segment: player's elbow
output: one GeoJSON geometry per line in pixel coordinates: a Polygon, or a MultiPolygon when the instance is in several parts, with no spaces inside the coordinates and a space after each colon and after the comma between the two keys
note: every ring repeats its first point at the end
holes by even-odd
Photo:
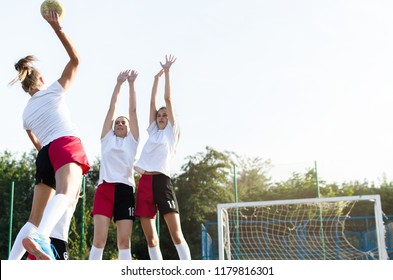
{"type": "Polygon", "coordinates": [[[164,100],[167,106],[172,103],[170,102],[172,101],[170,96],[164,96],[164,100]]]}
{"type": "Polygon", "coordinates": [[[76,67],[78,67],[80,64],[80,57],[76,55],[77,56],[74,56],[72,57],[70,62],[76,67]]]}

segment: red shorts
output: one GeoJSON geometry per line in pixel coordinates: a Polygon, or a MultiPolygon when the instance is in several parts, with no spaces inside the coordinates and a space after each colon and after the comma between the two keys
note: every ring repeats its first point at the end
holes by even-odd
{"type": "Polygon", "coordinates": [[[135,220],[135,213],[134,215],[135,203],[134,192],[133,188],[134,187],[119,183],[109,183],[104,181],[103,183],[98,186],[94,198],[93,209],[91,213],[92,217],[97,214],[105,216],[111,219],[113,217],[114,221],[121,220],[135,220]]]}
{"type": "Polygon", "coordinates": [[[83,175],[89,171],[90,167],[87,157],[82,144],[78,137],[70,136],[65,136],[56,139],[50,143],[48,153],[55,173],[60,168],[66,164],[73,162],[77,163],[81,166],[83,175]]]}
{"type": "Polygon", "coordinates": [[[139,217],[148,217],[155,218],[158,209],[162,215],[164,215],[171,212],[175,212],[179,213],[177,200],[172,186],[170,178],[163,174],[151,175],[143,174],[139,180],[138,184],[137,197],[136,208],[135,215],[139,217]]]}

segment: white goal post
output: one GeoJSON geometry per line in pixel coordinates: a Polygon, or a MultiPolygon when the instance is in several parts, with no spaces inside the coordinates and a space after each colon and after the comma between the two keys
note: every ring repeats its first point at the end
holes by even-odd
{"type": "Polygon", "coordinates": [[[380,195],[363,195],[355,196],[299,199],[217,204],[218,232],[218,241],[219,259],[238,260],[250,259],[271,260],[303,259],[316,260],[369,259],[388,259],[385,240],[385,233],[380,195]],[[373,207],[374,216],[370,216],[366,222],[362,221],[360,227],[368,232],[365,234],[356,232],[356,226],[351,224],[351,212],[358,207],[373,207]],[[372,235],[372,241],[367,241],[367,246],[362,246],[360,237],[365,235],[368,237],[372,235]]]}

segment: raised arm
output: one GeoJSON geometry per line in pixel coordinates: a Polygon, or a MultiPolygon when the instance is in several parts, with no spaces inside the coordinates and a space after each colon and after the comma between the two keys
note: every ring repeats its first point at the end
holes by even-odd
{"type": "Polygon", "coordinates": [[[156,106],[157,98],[157,94],[159,78],[161,77],[164,72],[164,70],[162,69],[155,75],[152,90],[150,103],[150,107],[149,124],[150,124],[156,121],[157,105],[156,106]]]}
{"type": "Polygon", "coordinates": [[[172,65],[176,60],[176,58],[172,55],[167,55],[165,64],[164,64],[160,62],[165,74],[165,85],[164,98],[167,110],[168,118],[172,125],[176,124],[175,123],[175,119],[173,106],[171,98],[170,76],[170,69],[172,65]]]}
{"type": "Polygon", "coordinates": [[[126,70],[119,73],[116,84],[114,88],[109,107],[104,123],[101,135],[101,140],[112,128],[113,123],[114,119],[114,116],[117,104],[121,86],[127,78],[129,74],[130,70],[126,70]]]}
{"type": "Polygon", "coordinates": [[[127,78],[129,85],[129,116],[130,130],[133,135],[134,139],[138,140],[139,136],[139,129],[137,116],[136,109],[136,95],[135,88],[134,84],[138,74],[135,70],[132,70],[128,76],[127,78]]]}
{"type": "Polygon", "coordinates": [[[64,47],[70,59],[66,65],[61,76],[58,81],[62,86],[66,91],[73,81],[75,77],[80,61],[78,53],[75,48],[73,44],[66,34],[63,31],[59,21],[59,16],[53,9],[48,15],[44,17],[53,29],[64,47]]]}

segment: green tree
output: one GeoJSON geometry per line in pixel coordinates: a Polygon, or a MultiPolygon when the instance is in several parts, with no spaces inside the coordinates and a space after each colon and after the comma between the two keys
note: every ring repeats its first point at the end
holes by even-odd
{"type": "Polygon", "coordinates": [[[385,177],[384,180],[382,184],[381,183],[380,191],[381,199],[382,209],[385,214],[393,214],[393,182],[388,182],[385,177]]]}
{"type": "Polygon", "coordinates": [[[266,193],[272,185],[271,179],[268,175],[268,171],[270,170],[271,166],[270,161],[262,159],[258,157],[254,158],[243,158],[237,157],[237,172],[235,173],[237,180],[238,202],[257,201],[266,200],[266,193]]]}
{"type": "Polygon", "coordinates": [[[9,242],[8,238],[10,218],[12,214],[12,238],[11,245],[19,229],[27,222],[30,212],[33,194],[35,161],[35,152],[23,153],[20,159],[17,159],[15,155],[8,151],[4,151],[0,156],[0,183],[1,201],[0,232],[3,237],[0,241],[0,255],[1,259],[7,259],[8,257],[9,242]],[[14,190],[13,213],[10,214],[11,193],[11,189],[12,181],[14,184],[14,190]]]}
{"type": "MultiPolygon", "coordinates": [[[[275,200],[294,199],[309,198],[313,198],[317,197],[317,186],[316,173],[314,169],[309,169],[303,174],[297,172],[293,173],[291,177],[285,181],[275,183],[273,187],[271,187],[267,195],[268,195],[267,200],[275,200]]],[[[318,184],[321,189],[326,183],[322,180],[318,180],[318,184]]]]}
{"type": "MultiPolygon", "coordinates": [[[[201,254],[200,251],[200,225],[205,222],[211,220],[216,220],[216,204],[221,203],[232,202],[232,193],[231,167],[230,154],[225,152],[219,152],[210,147],[206,147],[205,151],[196,154],[187,158],[187,162],[182,167],[182,173],[174,178],[174,184],[175,190],[179,204],[183,232],[191,250],[193,259],[199,259],[201,254]]],[[[177,253],[172,251],[170,258],[174,259],[178,258],[177,253]]],[[[169,239],[165,242],[172,243],[169,239]]]]}

